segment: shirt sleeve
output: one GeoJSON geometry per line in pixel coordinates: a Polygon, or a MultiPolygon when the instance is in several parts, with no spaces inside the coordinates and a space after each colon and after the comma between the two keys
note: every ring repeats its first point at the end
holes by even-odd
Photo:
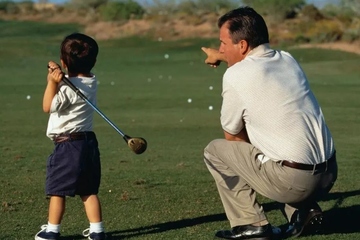
{"type": "Polygon", "coordinates": [[[239,93],[235,87],[231,83],[232,79],[230,74],[224,74],[223,81],[223,87],[222,98],[223,98],[221,111],[221,115],[220,119],[223,130],[233,135],[237,134],[244,128],[244,124],[243,119],[244,109],[239,93]]]}
{"type": "Polygon", "coordinates": [[[69,87],[63,84],[61,86],[60,84],[59,90],[52,100],[51,108],[50,109],[50,113],[58,112],[65,109],[69,106],[76,101],[76,99],[77,97],[75,92],[69,87]]]}

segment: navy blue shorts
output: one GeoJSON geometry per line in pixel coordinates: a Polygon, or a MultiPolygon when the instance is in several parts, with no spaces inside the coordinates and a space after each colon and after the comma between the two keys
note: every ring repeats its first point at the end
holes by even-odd
{"type": "Polygon", "coordinates": [[[71,140],[58,143],[55,143],[55,148],[53,153],[48,157],[47,164],[46,187],[46,195],[67,196],[73,196],[77,195],[84,196],[97,194],[99,190],[101,174],[100,153],[99,154],[98,143],[95,134],[92,133],[84,139],[78,140],[71,140]]]}

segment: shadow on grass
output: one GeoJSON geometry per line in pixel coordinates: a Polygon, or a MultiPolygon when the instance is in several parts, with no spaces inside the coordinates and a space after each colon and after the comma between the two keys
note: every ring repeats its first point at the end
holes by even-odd
{"type": "Polygon", "coordinates": [[[355,219],[358,219],[360,212],[360,205],[356,205],[345,207],[340,207],[344,200],[349,197],[360,195],[360,190],[355,190],[355,191],[331,193],[327,195],[323,201],[336,200],[334,207],[324,212],[324,221],[325,219],[324,225],[325,225],[324,229],[323,234],[344,233],[344,234],[349,233],[356,233],[360,232],[359,222],[355,219]]]}
{"type": "Polygon", "coordinates": [[[206,223],[222,221],[226,220],[226,214],[214,214],[212,215],[208,215],[189,219],[185,219],[163,223],[142,227],[125,230],[121,231],[117,231],[109,232],[110,238],[114,240],[119,239],[127,239],[141,236],[151,234],[159,233],[168,231],[173,230],[189,227],[206,223]]]}
{"type": "Polygon", "coordinates": [[[80,240],[87,239],[83,236],[81,235],[71,235],[73,236],[68,236],[60,237],[60,240],[78,240],[82,239],[80,240]]]}
{"type": "MultiPolygon", "coordinates": [[[[327,235],[337,233],[355,233],[360,232],[360,228],[356,220],[354,222],[354,218],[348,216],[353,216],[357,217],[360,212],[360,205],[356,205],[343,208],[339,207],[345,198],[360,195],[360,190],[341,193],[330,193],[321,201],[337,200],[335,206],[329,210],[324,212],[324,230],[321,234],[327,235]]],[[[114,240],[121,239],[126,239],[164,232],[172,230],[180,229],[212,222],[227,221],[226,215],[223,213],[219,214],[215,214],[188,219],[185,219],[156,224],[143,227],[135,228],[131,229],[108,232],[109,238],[114,240]]],[[[272,202],[263,204],[264,209],[266,212],[279,209],[283,205],[276,202],[272,202]]],[[[61,238],[63,240],[70,240],[85,239],[79,235],[69,236],[61,238]]]]}
{"type": "Polygon", "coordinates": [[[341,208],[334,208],[324,212],[324,221],[325,228],[324,226],[323,234],[327,235],[336,233],[340,233],[344,234],[349,233],[359,233],[360,229],[359,224],[357,220],[360,212],[360,205],[355,205],[353,206],[341,208]]]}
{"type": "MultiPolygon", "coordinates": [[[[141,236],[151,234],[159,233],[193,226],[198,225],[204,224],[212,222],[227,221],[226,214],[222,213],[220,214],[216,214],[198,217],[189,219],[185,219],[163,223],[151,225],[149,226],[119,231],[108,232],[110,239],[116,240],[119,239],[127,239],[141,236]]],[[[265,211],[269,211],[279,209],[280,204],[276,202],[272,202],[263,204],[265,211]]]]}

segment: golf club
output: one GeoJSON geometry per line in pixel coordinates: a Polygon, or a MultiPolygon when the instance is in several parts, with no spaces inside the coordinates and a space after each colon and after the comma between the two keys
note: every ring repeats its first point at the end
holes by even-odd
{"type": "MultiPolygon", "coordinates": [[[[138,154],[142,154],[147,148],[147,142],[144,138],[138,137],[131,137],[127,135],[117,127],[114,123],[110,121],[110,119],[105,116],[95,105],[91,103],[83,93],[66,77],[64,75],[63,80],[79,97],[80,97],[96,111],[102,118],[120,134],[123,138],[127,144],[130,149],[135,153],[138,154]]],[[[47,67],[50,68],[50,66],[47,67]]]]}

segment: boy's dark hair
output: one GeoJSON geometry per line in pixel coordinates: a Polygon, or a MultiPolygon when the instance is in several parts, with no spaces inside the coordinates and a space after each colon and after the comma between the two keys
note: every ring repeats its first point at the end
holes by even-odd
{"type": "Polygon", "coordinates": [[[268,30],[265,22],[262,16],[256,12],[253,8],[245,6],[246,7],[240,7],[236,9],[230,11],[219,18],[218,23],[218,27],[221,28],[227,22],[230,35],[234,44],[238,43],[241,40],[246,40],[251,48],[254,48],[260,45],[265,43],[269,43],[269,39],[268,30]]]}
{"type": "Polygon", "coordinates": [[[96,41],[92,38],[84,34],[78,33],[73,33],[73,34],[66,36],[61,45],[61,55],[60,57],[67,67],[68,72],[76,74],[79,73],[89,73],[95,64],[98,53],[98,45],[96,41]]]}

